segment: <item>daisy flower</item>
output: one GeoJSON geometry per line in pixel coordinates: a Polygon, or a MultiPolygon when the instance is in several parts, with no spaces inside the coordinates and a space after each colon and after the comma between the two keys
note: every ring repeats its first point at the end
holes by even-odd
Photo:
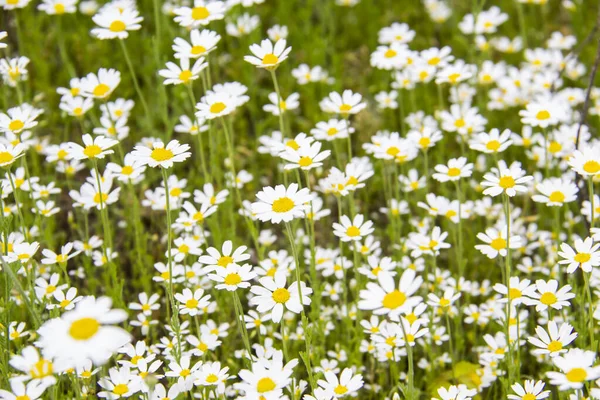
{"type": "MultiPolygon", "coordinates": [[[[471,177],[474,165],[471,163],[467,163],[467,157],[461,157],[459,158],[454,158],[449,160],[447,165],[440,164],[435,166],[434,168],[437,172],[432,175],[434,179],[440,182],[457,181],[461,178],[466,177],[471,177]]],[[[417,189],[419,184],[418,176],[415,176],[417,179],[409,183],[409,185],[416,181],[415,185],[417,189]]],[[[416,175],[416,171],[414,171],[414,175],[416,175]]],[[[412,189],[412,186],[408,187],[412,189]]]]}
{"type": "Polygon", "coordinates": [[[30,382],[25,385],[25,381],[17,379],[11,379],[10,382],[11,391],[4,390],[0,390],[0,397],[4,400],[20,400],[24,399],[31,400],[35,400],[40,399],[44,392],[48,386],[42,383],[33,381],[30,382]]]}
{"type": "Polygon", "coordinates": [[[127,317],[126,311],[111,309],[112,300],[106,296],[97,299],[92,296],[88,296],[79,301],[74,310],[64,313],[61,317],[48,320],[38,329],[39,339],[37,343],[45,358],[52,359],[65,365],[73,367],[79,365],[87,359],[91,359],[97,365],[103,364],[121,347],[130,341],[130,335],[124,330],[112,325],[124,321],[127,317]]]}
{"type": "Polygon", "coordinates": [[[526,172],[521,168],[521,164],[518,162],[513,162],[509,167],[502,159],[498,164],[498,168],[492,168],[491,172],[484,175],[484,181],[480,184],[486,188],[483,192],[484,195],[488,195],[494,197],[505,192],[508,196],[512,197],[519,193],[527,192],[527,186],[523,184],[533,180],[533,176],[525,176],[526,172]]]}
{"type": "Polygon", "coordinates": [[[354,398],[354,394],[363,386],[363,377],[359,374],[355,374],[351,368],[345,368],[338,379],[335,373],[331,371],[325,371],[324,376],[325,379],[318,380],[318,385],[327,393],[337,399],[348,395],[354,398]]]}
{"type": "Polygon", "coordinates": [[[600,266],[600,243],[594,243],[592,238],[589,237],[584,240],[579,239],[575,239],[574,243],[575,251],[571,246],[566,243],[562,243],[558,252],[558,255],[563,259],[557,262],[558,264],[567,265],[567,273],[572,274],[579,268],[588,273],[592,272],[593,268],[600,266]]]}
{"type": "Polygon", "coordinates": [[[175,85],[192,83],[191,81],[198,79],[201,72],[209,65],[205,61],[204,57],[197,58],[193,65],[190,67],[190,59],[183,56],[180,60],[180,66],[172,62],[167,62],[166,69],[159,70],[158,74],[165,78],[163,84],[168,85],[172,84],[175,85]]]}
{"type": "Polygon", "coordinates": [[[230,94],[226,92],[220,92],[216,93],[210,90],[206,95],[202,97],[200,102],[195,105],[197,110],[196,115],[197,118],[210,120],[227,115],[234,111],[238,106],[236,99],[230,94]]]}
{"type": "Polygon", "coordinates": [[[298,185],[292,182],[287,189],[284,185],[278,185],[274,188],[270,187],[264,187],[262,191],[258,192],[256,196],[259,201],[252,203],[252,211],[260,221],[269,221],[273,223],[289,222],[295,218],[302,218],[309,209],[309,204],[313,196],[306,187],[298,190],[298,185]]]}
{"type": "Polygon", "coordinates": [[[106,155],[115,153],[114,151],[109,149],[119,143],[117,140],[112,139],[101,136],[98,136],[94,138],[89,134],[83,134],[82,139],[85,147],[73,142],[69,142],[69,153],[72,158],[77,160],[90,159],[92,160],[97,159],[103,159],[106,155]]]}
{"type": "Polygon", "coordinates": [[[274,45],[269,39],[265,39],[259,44],[252,44],[249,48],[253,55],[244,56],[244,60],[259,68],[264,68],[268,70],[275,70],[279,65],[281,63],[287,59],[292,47],[286,47],[287,43],[285,39],[279,39],[274,45]]]}
{"type": "Polygon", "coordinates": [[[596,144],[595,146],[589,146],[582,150],[576,150],[569,159],[568,163],[571,168],[579,174],[585,177],[594,177],[600,174],[600,144],[596,144]]]}
{"type": "Polygon", "coordinates": [[[218,290],[223,290],[234,291],[240,288],[245,288],[250,287],[250,281],[256,277],[256,273],[252,271],[252,267],[249,263],[242,266],[235,264],[231,264],[224,268],[214,269],[215,273],[207,275],[210,279],[218,283],[215,287],[218,290]]]}
{"type": "Polygon", "coordinates": [[[81,79],[81,95],[85,97],[89,97],[101,99],[106,99],[109,97],[119,84],[121,79],[121,75],[119,71],[112,69],[100,68],[97,74],[91,73],[81,79]]]}
{"type": "Polygon", "coordinates": [[[560,390],[581,389],[586,381],[594,380],[600,377],[600,366],[593,366],[596,357],[596,353],[592,351],[587,351],[575,348],[570,350],[566,354],[552,358],[553,364],[562,372],[552,371],[545,373],[550,380],[550,384],[558,386],[560,390]]]}
{"type": "Polygon", "coordinates": [[[207,25],[212,21],[223,19],[226,11],[226,4],[222,1],[216,1],[194,0],[192,6],[194,7],[181,6],[183,7],[176,7],[173,11],[175,16],[174,20],[183,27],[197,28],[200,26],[207,25]]]}
{"type": "Polygon", "coordinates": [[[575,294],[570,292],[571,290],[571,285],[566,285],[558,289],[558,280],[553,280],[545,281],[540,279],[536,281],[536,292],[531,295],[534,300],[533,304],[536,305],[537,312],[546,310],[550,307],[556,310],[563,309],[561,308],[570,306],[569,300],[575,297],[575,294]]]}
{"type": "Polygon", "coordinates": [[[179,310],[181,314],[188,314],[192,317],[202,313],[204,308],[208,307],[210,301],[211,295],[204,295],[204,289],[196,289],[193,293],[189,288],[184,288],[182,293],[176,293],[174,296],[176,300],[180,303],[179,310]]]}
{"type": "Polygon", "coordinates": [[[91,19],[99,27],[92,29],[91,34],[101,40],[110,39],[125,39],[129,36],[129,31],[139,30],[141,27],[140,23],[143,21],[143,17],[139,16],[139,12],[133,7],[120,8],[114,7],[105,7],[91,19]]]}
{"type": "Polygon", "coordinates": [[[231,265],[236,264],[242,265],[243,262],[250,259],[250,255],[246,252],[248,248],[244,246],[237,247],[234,252],[232,241],[228,240],[223,243],[221,252],[213,247],[208,247],[206,250],[207,255],[200,256],[198,261],[202,264],[206,265],[205,270],[207,273],[219,269],[224,269],[231,265]]]}
{"type": "Polygon", "coordinates": [[[279,116],[280,112],[283,113],[299,108],[299,93],[293,93],[285,99],[282,98],[280,102],[276,92],[271,92],[268,96],[269,100],[272,104],[266,104],[263,106],[263,110],[272,114],[275,116],[279,116]]]}
{"type": "Polygon", "coordinates": [[[516,383],[511,386],[512,389],[515,394],[508,394],[507,398],[511,400],[539,400],[547,398],[552,393],[548,390],[543,390],[545,385],[543,381],[526,380],[523,387],[520,383],[516,383]]]}
{"type": "Polygon", "coordinates": [[[181,162],[187,159],[192,154],[188,151],[191,147],[186,144],[180,144],[178,140],[171,140],[165,148],[164,142],[158,141],[151,142],[151,147],[140,145],[136,146],[132,152],[133,160],[141,165],[147,165],[153,167],[171,168],[175,162],[181,162]]]}
{"type": "Polygon", "coordinates": [[[386,314],[393,315],[397,315],[421,302],[422,298],[418,296],[412,296],[419,288],[424,280],[420,276],[416,276],[416,271],[409,269],[404,271],[401,277],[397,289],[394,281],[389,275],[383,274],[379,275],[377,283],[373,282],[368,282],[365,289],[360,291],[360,299],[358,303],[358,308],[362,310],[373,310],[374,314],[379,315],[386,314]]]}
{"type": "Polygon", "coordinates": [[[534,127],[546,128],[557,124],[565,120],[566,114],[562,109],[561,105],[556,102],[536,102],[532,101],[527,104],[525,110],[518,111],[521,118],[521,123],[534,127]]]}
{"type": "Polygon", "coordinates": [[[327,158],[331,154],[330,150],[321,151],[322,143],[317,141],[316,141],[311,144],[307,143],[303,143],[298,149],[287,147],[285,151],[278,156],[289,162],[284,168],[288,170],[299,168],[306,171],[319,167],[323,165],[322,161],[327,158]]]}
{"type": "Polygon", "coordinates": [[[340,238],[343,242],[354,241],[360,241],[365,236],[371,234],[374,230],[372,221],[364,221],[364,216],[361,214],[357,214],[352,221],[347,216],[343,215],[340,220],[340,223],[333,223],[334,235],[340,238]]]}
{"type": "Polygon", "coordinates": [[[487,154],[496,154],[502,152],[508,148],[512,143],[511,139],[514,134],[510,130],[506,129],[501,134],[498,129],[494,128],[488,133],[483,132],[476,135],[473,139],[469,141],[469,147],[474,150],[487,154]]]}
{"type": "Polygon", "coordinates": [[[10,145],[5,145],[0,143],[0,167],[7,167],[13,164],[16,160],[24,155],[24,147],[21,143],[14,145],[16,146],[10,145]]]}
{"type": "Polygon", "coordinates": [[[309,297],[313,292],[311,288],[308,288],[304,282],[300,282],[300,284],[296,281],[286,287],[286,273],[283,271],[278,271],[273,278],[269,276],[264,277],[259,280],[260,286],[256,285],[251,287],[251,292],[256,295],[250,300],[250,304],[256,305],[259,313],[271,312],[271,317],[273,322],[278,323],[282,320],[284,309],[290,310],[294,313],[298,314],[303,311],[303,306],[312,304],[309,297]]]}
{"type": "Polygon", "coordinates": [[[207,29],[200,31],[194,28],[190,33],[190,42],[178,37],[174,39],[174,43],[172,47],[175,59],[180,59],[185,58],[194,59],[205,56],[215,49],[218,42],[220,41],[221,37],[218,33],[207,29]]]}
{"type": "Polygon", "coordinates": [[[363,110],[368,105],[364,102],[362,102],[362,95],[358,93],[354,93],[350,90],[344,90],[341,96],[338,92],[332,92],[318,104],[323,111],[328,113],[339,114],[343,116],[347,116],[351,114],[356,114],[363,110]]]}
{"type": "Polygon", "coordinates": [[[563,323],[559,325],[554,321],[548,321],[548,332],[542,326],[537,326],[535,331],[537,336],[528,337],[528,341],[537,348],[531,351],[535,355],[543,355],[548,354],[551,358],[567,352],[566,351],[565,347],[575,340],[578,335],[576,332],[573,332],[573,327],[567,323],[563,323]]]}
{"type": "Polygon", "coordinates": [[[569,179],[563,178],[549,178],[536,185],[536,189],[540,194],[532,195],[532,200],[539,203],[543,203],[549,206],[561,206],[566,203],[572,202],[577,199],[577,194],[579,190],[576,184],[569,179]]]}
{"type": "Polygon", "coordinates": [[[477,238],[485,243],[485,244],[476,245],[475,248],[487,256],[491,259],[495,258],[499,255],[503,257],[506,257],[508,253],[508,248],[510,244],[510,249],[517,249],[522,246],[521,237],[517,235],[513,236],[510,236],[510,240],[507,240],[507,227],[505,226],[501,229],[499,229],[492,227],[486,229],[485,233],[478,233],[477,238]]]}

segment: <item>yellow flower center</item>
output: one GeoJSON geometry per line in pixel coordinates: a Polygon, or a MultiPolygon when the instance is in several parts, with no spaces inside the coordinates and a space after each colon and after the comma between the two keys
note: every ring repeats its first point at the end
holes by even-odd
{"type": "Polygon", "coordinates": [[[198,45],[192,47],[191,52],[194,55],[198,55],[202,54],[206,52],[206,48],[202,46],[198,45]]]}
{"type": "Polygon", "coordinates": [[[192,9],[192,13],[191,15],[193,20],[200,20],[208,18],[210,15],[210,13],[206,7],[195,7],[192,9]]]}
{"type": "Polygon", "coordinates": [[[98,331],[100,327],[100,323],[96,319],[87,317],[76,320],[72,323],[70,328],[69,333],[72,338],[76,340],[88,340],[94,336],[98,331]]]}
{"type": "Polygon", "coordinates": [[[550,194],[549,199],[550,202],[560,203],[564,202],[565,198],[565,196],[562,192],[558,191],[555,191],[550,194]]]}
{"type": "Polygon", "coordinates": [[[279,288],[274,291],[272,295],[273,300],[277,303],[284,303],[288,301],[290,297],[290,293],[287,289],[283,288],[279,288]]]}
{"type": "Polygon", "coordinates": [[[108,85],[101,83],[95,87],[93,91],[93,95],[96,97],[103,97],[110,91],[110,87],[108,85]]]}
{"type": "Polygon", "coordinates": [[[551,352],[556,352],[562,350],[563,346],[561,342],[559,341],[553,340],[555,341],[552,341],[548,344],[547,349],[551,352]]]}
{"type": "Polygon", "coordinates": [[[213,103],[210,107],[209,111],[214,114],[217,114],[225,110],[226,106],[224,103],[220,102],[213,103]]]}
{"type": "Polygon", "coordinates": [[[298,163],[301,167],[307,167],[311,165],[313,161],[312,160],[311,158],[307,156],[302,156],[304,157],[301,157],[298,163]]]}
{"type": "Polygon", "coordinates": [[[114,20],[110,25],[109,29],[113,32],[120,32],[125,31],[126,27],[125,23],[119,20],[114,20]]]}
{"type": "Polygon", "coordinates": [[[508,292],[508,296],[510,300],[513,300],[522,297],[522,293],[519,289],[511,288],[510,288],[508,292]]]}
{"type": "Polygon", "coordinates": [[[536,115],[536,119],[541,120],[545,120],[550,118],[550,114],[549,112],[545,110],[540,110],[536,115]]]}
{"type": "Polygon", "coordinates": [[[334,391],[337,395],[341,395],[345,394],[348,390],[347,387],[340,384],[338,384],[334,390],[334,391]]]}
{"type": "Polygon", "coordinates": [[[360,230],[358,227],[354,226],[351,226],[347,229],[346,234],[351,237],[355,237],[360,235],[360,230]]]}
{"type": "Polygon", "coordinates": [[[283,197],[274,201],[272,205],[272,211],[273,211],[277,213],[283,213],[288,212],[294,208],[295,204],[293,200],[288,197],[283,197]]]}
{"type": "Polygon", "coordinates": [[[187,83],[190,79],[192,76],[192,72],[189,70],[183,70],[179,75],[179,80],[180,80],[185,83],[187,83]]]}
{"type": "Polygon", "coordinates": [[[327,135],[329,136],[333,136],[339,131],[336,128],[332,127],[327,130],[327,135]]]}
{"type": "Polygon", "coordinates": [[[420,147],[425,148],[429,146],[431,142],[431,140],[430,139],[426,137],[423,137],[419,140],[418,144],[419,142],[420,147]]]}
{"type": "Polygon", "coordinates": [[[114,386],[113,393],[120,396],[127,393],[129,390],[128,386],[125,384],[118,384],[114,386]]]}
{"type": "Polygon", "coordinates": [[[450,301],[447,299],[442,297],[439,302],[440,306],[442,307],[446,307],[450,305],[450,301]]]}
{"type": "Polygon", "coordinates": [[[461,75],[458,73],[453,73],[448,76],[450,83],[456,83],[458,79],[459,79],[461,75]]]}
{"type": "Polygon", "coordinates": [[[218,381],[218,377],[214,374],[210,373],[206,378],[206,382],[211,383],[211,384],[216,382],[218,381]]]}
{"type": "Polygon", "coordinates": [[[339,111],[343,113],[345,113],[349,112],[352,108],[352,106],[348,104],[343,104],[339,107],[339,111]]]}
{"type": "Polygon", "coordinates": [[[156,161],[159,162],[170,160],[174,156],[172,151],[161,147],[152,150],[151,154],[151,158],[156,161]]]}
{"type": "Polygon", "coordinates": [[[194,298],[187,300],[185,304],[186,308],[192,309],[196,308],[199,302],[195,299],[194,298]]]}
{"type": "Polygon", "coordinates": [[[591,258],[591,255],[588,253],[579,253],[575,255],[574,260],[575,261],[579,263],[584,263],[588,262],[591,258]]]}
{"type": "Polygon", "coordinates": [[[390,146],[386,151],[386,154],[390,155],[395,157],[400,151],[400,149],[394,146],[390,146]]]}
{"type": "Polygon", "coordinates": [[[64,4],[58,3],[54,5],[54,9],[56,14],[64,14],[65,10],[65,8],[64,4]]]}
{"type": "Polygon", "coordinates": [[[291,148],[295,150],[298,150],[300,146],[298,144],[295,140],[291,139],[293,140],[289,140],[286,144],[286,146],[291,148]]]}
{"type": "Polygon", "coordinates": [[[267,65],[272,65],[276,64],[279,60],[279,58],[275,55],[271,53],[267,54],[262,58],[262,64],[267,65]]]}
{"type": "Polygon", "coordinates": [[[516,183],[515,182],[514,178],[511,176],[502,176],[499,181],[499,185],[501,188],[506,189],[514,187],[516,183]]]}
{"type": "Polygon", "coordinates": [[[217,265],[221,267],[226,267],[231,263],[234,261],[232,257],[228,256],[221,256],[217,261],[217,265]]]}
{"type": "Polygon", "coordinates": [[[429,65],[434,66],[438,64],[442,60],[438,57],[434,57],[430,59],[429,58],[428,63],[429,65]]]}
{"type": "Polygon", "coordinates": [[[567,381],[579,383],[584,381],[587,377],[587,373],[585,369],[581,368],[573,368],[567,373],[566,374],[567,381]]]}
{"type": "Polygon", "coordinates": [[[401,306],[405,303],[406,299],[406,295],[398,290],[394,290],[394,291],[386,294],[382,302],[383,307],[390,309],[395,309],[401,306]]]}
{"type": "Polygon", "coordinates": [[[486,144],[486,148],[491,151],[498,151],[501,145],[501,143],[497,140],[491,140],[486,144]]]}
{"type": "Polygon", "coordinates": [[[20,131],[22,128],[23,130],[24,125],[23,121],[19,120],[14,120],[10,122],[8,128],[12,131],[20,131]]]}
{"type": "Polygon", "coordinates": [[[549,146],[548,149],[550,153],[555,154],[562,150],[562,146],[559,142],[555,141],[552,141],[549,146]]]}
{"type": "Polygon", "coordinates": [[[234,286],[239,284],[242,280],[239,274],[235,273],[229,273],[225,278],[224,282],[226,285],[230,285],[234,286]]]}
{"type": "Polygon", "coordinates": [[[460,118],[456,120],[455,119],[454,126],[457,128],[461,128],[465,126],[466,124],[463,118],[460,118]]]}
{"type": "Polygon", "coordinates": [[[102,148],[97,145],[93,144],[85,147],[83,151],[84,155],[89,158],[94,158],[100,154],[102,153],[102,148]]]}
{"type": "Polygon", "coordinates": [[[131,175],[134,171],[133,167],[129,166],[124,166],[122,169],[121,174],[126,175],[131,175]]]}
{"type": "Polygon", "coordinates": [[[102,193],[102,196],[100,196],[100,193],[96,193],[93,200],[96,204],[100,204],[106,202],[108,198],[108,196],[106,193],[102,193]]]}
{"type": "Polygon", "coordinates": [[[10,163],[14,158],[11,153],[7,152],[0,152],[0,164],[3,164],[10,163]]]}
{"type": "Polygon", "coordinates": [[[557,298],[555,294],[550,292],[545,292],[547,293],[543,293],[540,299],[540,302],[545,305],[551,305],[556,303],[558,299],[557,298]]]}
{"type": "Polygon", "coordinates": [[[387,58],[392,58],[396,56],[397,54],[397,52],[391,49],[389,49],[384,53],[384,57],[387,58]]]}
{"type": "Polygon", "coordinates": [[[186,377],[190,375],[191,373],[192,372],[188,369],[184,369],[180,371],[180,376],[182,377],[186,377]]]}
{"type": "Polygon", "coordinates": [[[505,239],[501,238],[496,238],[495,240],[494,238],[490,244],[491,247],[497,251],[504,249],[506,249],[507,245],[507,241],[505,239]]]}
{"type": "Polygon", "coordinates": [[[588,173],[591,174],[595,174],[599,172],[600,172],[600,163],[596,161],[592,160],[591,161],[587,161],[583,166],[583,170],[588,173]]]}
{"type": "Polygon", "coordinates": [[[451,168],[449,168],[447,174],[448,176],[453,177],[459,176],[461,172],[459,168],[453,167],[451,168]]]}

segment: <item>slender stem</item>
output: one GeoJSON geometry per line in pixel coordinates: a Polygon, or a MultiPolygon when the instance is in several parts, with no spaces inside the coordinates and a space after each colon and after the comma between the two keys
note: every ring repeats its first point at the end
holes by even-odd
{"type": "Polygon", "coordinates": [[[151,114],[148,107],[146,100],[141,90],[135,70],[132,63],[126,46],[123,40],[118,40],[124,54],[128,68],[129,68],[136,91],[144,109],[145,115],[146,113],[146,118],[150,118],[151,114]]]}
{"type": "Polygon", "coordinates": [[[172,271],[172,253],[171,249],[172,241],[172,226],[171,219],[170,196],[168,181],[168,177],[166,168],[161,168],[165,188],[167,223],[167,260],[169,272],[168,294],[169,296],[172,312],[172,324],[177,336],[178,352],[177,356],[178,360],[181,356],[181,343],[179,323],[179,316],[178,309],[175,304],[173,288],[172,271]]]}
{"type": "Polygon", "coordinates": [[[283,110],[281,106],[282,102],[282,96],[281,96],[279,87],[276,75],[275,70],[270,71],[273,82],[275,89],[277,95],[279,120],[280,130],[283,136],[284,134],[285,136],[285,131],[283,115],[284,110],[283,110]]]}

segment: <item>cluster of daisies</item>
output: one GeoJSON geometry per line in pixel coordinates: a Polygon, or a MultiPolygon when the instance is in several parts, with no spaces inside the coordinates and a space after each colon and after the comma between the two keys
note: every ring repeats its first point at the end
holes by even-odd
{"type": "MultiPolygon", "coordinates": [[[[120,71],[104,60],[85,76],[76,76],[67,52],[59,54],[72,79],[54,84],[56,104],[30,90],[38,68],[26,55],[36,50],[18,28],[0,34],[0,73],[6,93],[0,113],[0,266],[2,270],[0,400],[108,398],[155,400],[237,398],[251,400],[329,400],[355,397],[460,400],[482,397],[530,400],[549,398],[600,398],[599,330],[600,240],[600,142],[595,126],[600,116],[600,88],[586,87],[590,66],[578,58],[576,37],[555,30],[536,47],[527,47],[526,25],[520,37],[500,36],[510,15],[498,6],[476,8],[460,18],[445,0],[424,0],[420,6],[435,27],[453,22],[471,52],[463,55],[447,45],[425,48],[413,44],[418,34],[406,23],[395,22],[380,29],[364,68],[387,79],[370,86],[374,93],[341,87],[324,66],[295,63],[289,26],[270,25],[263,40],[249,46],[243,59],[234,59],[224,50],[240,46],[240,38],[262,30],[259,13],[250,14],[265,0],[203,0],[155,2],[153,13],[143,13],[133,0],[94,1],[42,0],[35,12],[55,16],[78,13],[91,20],[90,41],[106,40],[122,50],[114,54],[128,69],[120,71]],[[141,78],[128,39],[148,25],[155,44],[170,38],[171,53],[154,55],[154,76],[141,78]],[[250,69],[262,88],[253,93],[256,82],[231,80],[221,69],[228,63],[250,69]],[[317,121],[303,116],[309,93],[326,94],[315,102],[317,121]],[[380,131],[360,121],[378,121],[380,131]],[[310,128],[298,133],[299,120],[310,128]],[[134,98],[122,97],[128,85],[134,98]]],[[[0,5],[19,27],[18,14],[34,7],[29,0],[0,0],[0,5]]],[[[361,0],[334,0],[350,15],[361,0]]],[[[543,7],[546,1],[524,1],[516,7],[543,7]]],[[[565,12],[578,8],[572,1],[561,2],[565,12]]]]}

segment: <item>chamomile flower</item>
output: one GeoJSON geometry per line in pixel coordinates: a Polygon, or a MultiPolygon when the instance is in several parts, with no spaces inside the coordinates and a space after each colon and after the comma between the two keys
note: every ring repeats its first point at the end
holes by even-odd
{"type": "Polygon", "coordinates": [[[440,182],[457,181],[461,178],[470,177],[472,174],[474,164],[468,162],[466,157],[459,157],[461,158],[450,159],[447,165],[436,165],[434,168],[437,172],[432,175],[433,178],[440,182]]]}
{"type": "Polygon", "coordinates": [[[252,267],[249,263],[242,266],[236,264],[229,264],[228,267],[215,269],[215,273],[208,275],[209,279],[217,282],[216,289],[220,290],[224,289],[230,291],[234,291],[240,288],[245,288],[250,287],[250,281],[256,277],[256,273],[252,271],[252,267]]]}
{"type": "Polygon", "coordinates": [[[281,63],[287,59],[292,49],[291,47],[286,47],[287,43],[285,39],[279,39],[274,45],[269,39],[265,39],[259,44],[254,44],[250,46],[251,56],[244,56],[244,60],[259,68],[264,68],[268,70],[275,70],[281,63]]]}
{"type": "Polygon", "coordinates": [[[202,313],[204,308],[208,307],[210,301],[211,295],[204,295],[204,289],[196,289],[193,293],[189,288],[184,288],[182,293],[177,293],[174,295],[175,299],[179,302],[179,312],[182,314],[188,314],[191,316],[195,316],[202,313]]]}
{"type": "Polygon", "coordinates": [[[357,214],[352,220],[343,214],[339,223],[333,223],[334,235],[338,236],[343,242],[354,241],[358,241],[370,234],[374,231],[373,224],[371,221],[365,221],[363,214],[357,214]]]}
{"type": "Polygon", "coordinates": [[[226,7],[224,1],[215,1],[193,0],[191,7],[185,6],[177,7],[172,11],[175,15],[174,21],[183,27],[187,27],[196,28],[207,25],[213,21],[223,19],[226,11],[226,7]]]}
{"type": "Polygon", "coordinates": [[[475,248],[480,251],[488,257],[492,259],[498,256],[506,257],[508,253],[508,248],[513,249],[517,249],[521,247],[521,237],[517,235],[511,235],[508,241],[507,238],[507,228],[505,225],[502,229],[498,229],[491,227],[486,229],[485,233],[478,233],[477,238],[486,244],[476,245],[475,248]]]}
{"type": "Polygon", "coordinates": [[[320,107],[324,112],[342,115],[345,117],[352,114],[356,114],[366,108],[367,104],[362,101],[362,95],[358,93],[355,93],[350,90],[345,90],[341,95],[336,92],[332,92],[319,103],[320,107]]]}
{"type": "Polygon", "coordinates": [[[119,71],[112,69],[100,68],[97,74],[91,73],[81,79],[81,95],[85,97],[90,97],[100,99],[106,99],[109,97],[119,84],[121,79],[121,75],[119,71]]]}
{"type": "Polygon", "coordinates": [[[534,179],[532,176],[526,176],[526,172],[521,168],[521,164],[518,162],[513,162],[509,167],[502,159],[498,164],[498,168],[492,168],[491,172],[484,175],[484,181],[480,184],[486,188],[483,192],[484,195],[488,195],[494,197],[500,194],[504,193],[511,197],[515,196],[518,193],[523,193],[527,191],[527,188],[524,184],[534,179]]]}
{"type": "Polygon", "coordinates": [[[206,56],[215,49],[221,37],[218,33],[207,29],[200,31],[197,29],[193,29],[190,33],[190,42],[178,37],[174,39],[174,43],[172,47],[175,59],[180,59],[184,58],[193,59],[206,56]]]}
{"type": "Polygon", "coordinates": [[[278,323],[281,321],[283,314],[285,308],[297,314],[301,312],[304,306],[312,304],[309,297],[313,292],[311,288],[308,288],[304,282],[294,282],[286,287],[286,274],[282,271],[278,271],[274,277],[267,276],[260,279],[260,285],[255,285],[251,287],[251,292],[256,295],[251,299],[250,303],[257,306],[257,311],[260,313],[271,312],[271,317],[273,322],[278,323]]]}
{"type": "Polygon", "coordinates": [[[305,216],[305,212],[309,210],[309,203],[313,197],[307,188],[299,189],[297,183],[292,183],[287,188],[283,185],[278,185],[274,188],[270,187],[264,187],[262,191],[258,192],[256,196],[258,200],[252,204],[252,211],[260,221],[269,221],[277,224],[283,221],[287,223],[295,218],[301,218],[305,216]]]}
{"type": "Polygon", "coordinates": [[[579,239],[575,239],[574,243],[575,251],[568,243],[562,243],[558,254],[562,259],[557,263],[567,266],[567,273],[572,274],[580,267],[586,273],[592,272],[593,268],[600,266],[600,243],[595,243],[592,238],[589,237],[584,240],[579,239]]]}
{"type": "Polygon", "coordinates": [[[0,143],[0,167],[7,167],[13,164],[16,160],[24,155],[24,146],[20,143],[14,146],[12,145],[5,145],[0,143]]]}
{"type": "Polygon", "coordinates": [[[190,66],[190,59],[186,57],[180,57],[180,66],[172,62],[167,62],[166,69],[162,69],[157,73],[166,79],[162,82],[166,85],[171,85],[188,84],[199,78],[200,74],[208,65],[205,61],[204,57],[197,58],[192,66],[190,66]]]}
{"type": "Polygon", "coordinates": [[[317,381],[318,385],[328,394],[337,399],[345,396],[349,396],[353,397],[356,392],[363,386],[363,379],[362,375],[354,373],[352,369],[346,367],[342,372],[339,379],[333,371],[325,371],[324,375],[324,379],[317,381]]]}
{"type": "Polygon", "coordinates": [[[43,11],[49,15],[62,15],[68,13],[76,13],[76,8],[77,0],[43,0],[43,2],[38,5],[38,10],[43,11]]]}
{"type": "Polygon", "coordinates": [[[103,159],[106,155],[114,153],[114,151],[109,149],[119,143],[117,140],[112,139],[101,136],[98,136],[94,138],[89,134],[84,134],[82,138],[84,146],[78,144],[73,142],[69,142],[70,147],[69,152],[72,158],[78,160],[89,159],[93,160],[98,159],[103,159]]]}
{"type": "Polygon", "coordinates": [[[66,365],[73,367],[90,358],[95,364],[104,364],[113,353],[130,341],[130,335],[124,330],[112,325],[126,320],[127,315],[123,310],[111,309],[112,300],[106,297],[96,299],[90,295],[78,302],[74,310],[66,312],[59,318],[50,319],[41,326],[38,331],[39,337],[37,344],[46,358],[54,359],[58,362],[62,362],[66,365]]]}
{"type": "Polygon", "coordinates": [[[600,174],[600,144],[595,144],[597,145],[587,147],[582,150],[575,151],[569,159],[569,166],[577,173],[585,177],[593,177],[600,174]]]}
{"type": "Polygon", "coordinates": [[[571,290],[571,285],[566,285],[558,289],[558,280],[553,280],[545,281],[540,279],[536,281],[536,292],[531,295],[534,300],[533,304],[536,305],[536,311],[544,311],[550,307],[556,310],[559,310],[570,305],[569,300],[575,297],[575,294],[570,292],[571,290]]]}
{"type": "Polygon", "coordinates": [[[552,371],[546,373],[552,385],[558,386],[560,390],[579,389],[583,387],[584,382],[597,379],[600,375],[600,367],[593,366],[596,357],[596,353],[592,351],[587,351],[576,348],[569,350],[566,354],[552,358],[553,364],[562,372],[552,371]]]}
{"type": "Polygon", "coordinates": [[[578,335],[573,331],[573,327],[567,323],[563,323],[559,325],[554,321],[549,321],[548,326],[548,332],[543,327],[539,326],[536,327],[536,336],[529,337],[528,341],[537,348],[531,351],[534,355],[543,355],[547,354],[551,357],[555,357],[566,352],[565,347],[574,341],[578,335]]]}
{"type": "Polygon", "coordinates": [[[297,149],[286,147],[285,151],[278,156],[289,162],[284,168],[287,170],[299,168],[306,171],[319,167],[323,165],[322,161],[326,159],[331,154],[330,150],[321,151],[322,142],[316,141],[311,144],[305,143],[297,149]]]}
{"type": "Polygon", "coordinates": [[[133,156],[133,160],[137,162],[141,165],[147,165],[153,168],[158,167],[167,168],[171,168],[174,163],[182,162],[190,157],[191,153],[189,152],[190,146],[186,144],[180,144],[178,140],[172,140],[166,145],[160,141],[155,141],[151,143],[151,148],[144,145],[137,145],[131,155],[133,156]]]}

